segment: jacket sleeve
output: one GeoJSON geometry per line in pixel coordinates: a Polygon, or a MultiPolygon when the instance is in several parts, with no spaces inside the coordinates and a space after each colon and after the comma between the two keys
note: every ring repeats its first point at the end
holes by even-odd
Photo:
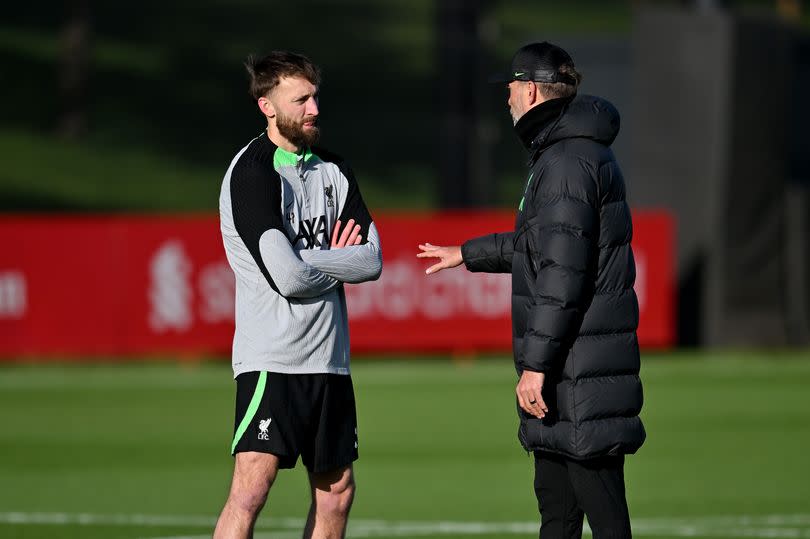
{"type": "Polygon", "coordinates": [[[339,281],[328,275],[302,260],[291,246],[288,237],[278,230],[270,229],[261,236],[259,243],[261,256],[265,263],[280,295],[286,298],[313,298],[321,295],[331,290],[340,284],[339,281]]]}
{"type": "Polygon", "coordinates": [[[358,283],[375,280],[379,277],[382,270],[382,258],[379,235],[373,222],[368,226],[368,235],[363,237],[364,241],[362,245],[349,246],[338,249],[322,250],[300,250],[302,260],[326,274],[344,283],[358,283]]]}
{"type": "Polygon", "coordinates": [[[370,213],[363,199],[356,179],[353,170],[346,162],[341,160],[338,164],[339,169],[346,180],[347,184],[346,196],[339,210],[338,218],[344,226],[349,219],[354,219],[356,224],[361,226],[360,233],[363,237],[362,243],[365,244],[369,238],[369,229],[373,221],[370,213]]]}
{"type": "Polygon", "coordinates": [[[557,161],[547,164],[542,180],[537,182],[530,202],[534,205],[537,222],[528,246],[530,261],[536,273],[533,299],[523,340],[523,351],[518,356],[518,369],[547,372],[561,367],[579,331],[584,315],[593,296],[598,261],[599,201],[596,173],[589,164],[574,156],[561,156],[557,161]]]}
{"type": "Polygon", "coordinates": [[[354,219],[356,225],[360,225],[361,244],[333,250],[321,250],[301,251],[302,259],[317,269],[341,282],[350,283],[359,283],[378,279],[382,271],[382,255],[379,234],[361,194],[358,184],[353,171],[346,161],[333,154],[332,158],[337,165],[346,182],[346,196],[340,202],[338,217],[343,228],[350,219],[354,219]]]}
{"type": "Polygon", "coordinates": [[[261,164],[249,161],[237,163],[233,171],[230,185],[233,220],[237,232],[272,289],[284,297],[303,298],[316,297],[336,287],[339,282],[302,261],[295,253],[285,233],[280,210],[281,201],[280,186],[261,164]]]}
{"type": "Polygon", "coordinates": [[[461,246],[462,258],[467,269],[472,272],[503,273],[510,273],[512,269],[513,245],[514,234],[510,232],[487,235],[469,240],[461,246]]]}

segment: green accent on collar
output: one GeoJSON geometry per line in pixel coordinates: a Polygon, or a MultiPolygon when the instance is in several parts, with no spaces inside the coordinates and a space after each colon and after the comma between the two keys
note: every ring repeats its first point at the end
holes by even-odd
{"type": "Polygon", "coordinates": [[[287,151],[278,146],[274,154],[274,168],[277,170],[282,167],[288,166],[291,167],[296,167],[301,159],[305,163],[309,162],[314,157],[314,155],[309,147],[306,148],[299,153],[295,153],[287,151]]]}

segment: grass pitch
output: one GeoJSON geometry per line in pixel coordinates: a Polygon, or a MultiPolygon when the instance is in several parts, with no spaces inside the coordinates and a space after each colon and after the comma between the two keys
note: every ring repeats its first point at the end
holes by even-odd
{"type": "MultiPolygon", "coordinates": [[[[234,386],[227,363],[121,362],[89,365],[13,365],[0,368],[0,538],[208,538],[227,491],[232,462],[228,452],[232,434],[234,386]]],[[[628,498],[636,537],[810,537],[810,353],[701,355],[686,353],[645,357],[642,373],[646,400],[643,415],[649,437],[644,447],[627,461],[628,498]]],[[[353,369],[358,405],[361,460],[356,463],[358,490],[349,528],[349,537],[502,538],[537,537],[538,519],[532,488],[532,460],[517,444],[513,364],[506,358],[456,362],[443,359],[408,360],[355,359],[353,369]]],[[[300,462],[297,470],[281,472],[257,528],[257,537],[299,537],[308,506],[308,488],[300,462]]]]}

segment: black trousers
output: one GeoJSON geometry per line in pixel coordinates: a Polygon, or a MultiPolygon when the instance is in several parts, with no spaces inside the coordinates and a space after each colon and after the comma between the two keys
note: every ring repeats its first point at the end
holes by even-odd
{"type": "Polygon", "coordinates": [[[623,469],[624,455],[577,461],[558,455],[542,452],[535,452],[535,477],[534,486],[541,516],[540,539],[563,539],[580,538],[582,534],[583,516],[587,517],[594,539],[631,539],[630,520],[626,501],[623,469]]]}

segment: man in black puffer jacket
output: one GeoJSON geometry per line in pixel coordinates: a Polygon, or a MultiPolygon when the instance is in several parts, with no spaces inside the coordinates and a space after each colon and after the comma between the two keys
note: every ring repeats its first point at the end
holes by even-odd
{"type": "Polygon", "coordinates": [[[622,174],[610,146],[619,131],[619,113],[606,99],[576,94],[580,78],[569,55],[560,48],[545,42],[526,45],[515,54],[508,77],[509,105],[517,133],[529,152],[529,172],[513,232],[494,234],[466,241],[461,247],[440,247],[424,243],[418,256],[440,258],[427,274],[464,263],[469,271],[512,273],[513,352],[520,379],[516,390],[520,417],[519,440],[535,457],[535,488],[542,518],[541,538],[582,537],[583,514],[587,516],[595,539],[631,537],[623,474],[624,455],[635,453],[646,437],[639,415],[643,398],[639,374],[640,362],[637,338],[638,304],[634,290],[635,268],[631,246],[632,224],[622,174]]]}

